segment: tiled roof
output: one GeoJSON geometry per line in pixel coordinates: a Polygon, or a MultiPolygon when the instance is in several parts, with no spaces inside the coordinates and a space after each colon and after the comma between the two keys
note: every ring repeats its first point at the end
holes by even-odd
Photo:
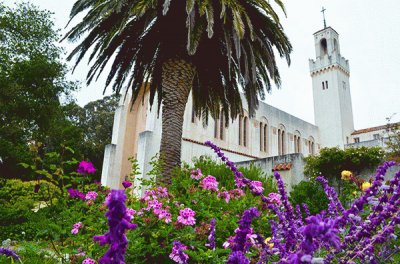
{"type": "MultiPolygon", "coordinates": [[[[366,133],[380,130],[385,129],[389,126],[387,125],[383,125],[379,126],[373,127],[357,130],[355,130],[352,134],[352,135],[356,135],[366,133]]],[[[390,124],[390,127],[398,127],[400,126],[400,122],[392,124],[390,124]]]]}
{"type": "Polygon", "coordinates": [[[292,163],[281,163],[274,165],[274,166],[272,170],[273,171],[277,171],[290,170],[292,166],[292,163]]]}

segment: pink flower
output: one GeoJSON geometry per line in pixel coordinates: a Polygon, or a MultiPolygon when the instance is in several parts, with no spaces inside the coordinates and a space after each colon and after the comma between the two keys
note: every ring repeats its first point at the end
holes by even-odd
{"type": "Polygon", "coordinates": [[[164,219],[165,223],[169,223],[172,222],[172,215],[167,211],[169,210],[157,210],[157,213],[155,209],[154,213],[158,216],[159,219],[164,219]]]}
{"type": "Polygon", "coordinates": [[[81,222],[78,222],[74,224],[72,230],[71,229],[71,234],[72,234],[76,235],[83,226],[81,222]]]}
{"type": "Polygon", "coordinates": [[[227,204],[228,202],[229,204],[230,199],[230,195],[229,192],[225,191],[223,192],[219,192],[217,196],[219,198],[224,198],[227,204]]]}
{"type": "Polygon", "coordinates": [[[111,197],[111,193],[107,193],[109,194],[105,197],[105,199],[103,203],[105,205],[107,205],[111,197]]]}
{"type": "Polygon", "coordinates": [[[204,176],[199,168],[196,169],[191,171],[191,175],[190,176],[192,179],[199,180],[204,176]]]}
{"type": "Polygon", "coordinates": [[[268,198],[270,203],[276,203],[277,205],[281,205],[282,203],[281,199],[281,195],[277,193],[272,193],[274,192],[268,194],[268,198]]]}
{"type": "Polygon", "coordinates": [[[186,209],[180,210],[178,218],[177,217],[177,222],[182,224],[185,225],[193,225],[196,223],[196,219],[193,217],[195,216],[196,212],[189,208],[184,208],[186,209]]]}
{"type": "Polygon", "coordinates": [[[148,202],[148,204],[147,208],[145,208],[143,209],[148,211],[152,209],[154,210],[161,209],[163,204],[157,200],[152,200],[148,202]]]}
{"type": "Polygon", "coordinates": [[[217,182],[215,177],[210,175],[203,179],[200,185],[202,187],[205,189],[214,191],[218,191],[218,182],[217,182]]]}
{"type": "Polygon", "coordinates": [[[96,261],[90,258],[85,258],[87,259],[83,260],[82,264],[96,264],[96,261]]]}
{"type": "Polygon", "coordinates": [[[264,192],[264,188],[262,186],[262,182],[258,181],[251,181],[250,185],[251,191],[254,193],[252,194],[258,195],[262,194],[264,192]]]}
{"type": "Polygon", "coordinates": [[[93,191],[90,191],[86,194],[85,199],[90,201],[91,199],[92,201],[96,200],[96,199],[98,195],[97,193],[93,191]]]}
{"type": "Polygon", "coordinates": [[[134,209],[128,208],[126,209],[126,213],[128,216],[128,218],[129,216],[131,221],[133,219],[135,214],[136,214],[136,211],[134,209]]]}
{"type": "Polygon", "coordinates": [[[83,175],[88,174],[92,174],[96,172],[96,170],[91,162],[85,161],[81,161],[78,166],[77,171],[79,174],[83,175]]]}

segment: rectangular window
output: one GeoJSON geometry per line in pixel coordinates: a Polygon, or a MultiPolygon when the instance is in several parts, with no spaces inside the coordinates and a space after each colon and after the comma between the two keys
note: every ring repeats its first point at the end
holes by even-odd
{"type": "Polygon", "coordinates": [[[374,140],[379,140],[380,139],[380,135],[378,134],[374,134],[373,137],[374,140]]]}
{"type": "Polygon", "coordinates": [[[346,90],[346,83],[347,82],[343,81],[343,89],[346,90]]]}
{"type": "Polygon", "coordinates": [[[328,81],[325,81],[325,88],[328,89],[328,81]]]}
{"type": "Polygon", "coordinates": [[[354,143],[359,143],[360,142],[360,138],[359,137],[355,137],[354,139],[354,143]]]}
{"type": "Polygon", "coordinates": [[[325,90],[325,84],[326,83],[322,82],[322,89],[325,90]]]}

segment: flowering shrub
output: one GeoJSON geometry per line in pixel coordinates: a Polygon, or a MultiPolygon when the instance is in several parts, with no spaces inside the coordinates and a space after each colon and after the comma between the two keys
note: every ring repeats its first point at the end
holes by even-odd
{"type": "Polygon", "coordinates": [[[68,252],[70,263],[265,263],[385,263],[398,260],[398,248],[395,240],[400,222],[400,171],[389,182],[384,182],[384,176],[390,167],[395,166],[394,162],[387,162],[378,169],[373,181],[363,185],[352,173],[345,172],[343,178],[347,185],[356,190],[348,204],[343,204],[335,190],[323,176],[316,177],[313,184],[318,184],[326,197],[326,210],[314,212],[305,204],[291,205],[280,174],[274,173],[277,190],[268,179],[262,178],[254,168],[239,170],[217,146],[210,142],[205,143],[212,148],[223,163],[217,164],[207,159],[196,160],[193,169],[186,165],[176,171],[169,187],[148,185],[143,197],[132,197],[130,189],[109,191],[96,184],[87,185],[78,191],[77,186],[66,186],[68,190],[55,206],[43,209],[53,212],[53,226],[62,230],[41,234],[50,237],[58,256],[64,256],[68,252]]]}

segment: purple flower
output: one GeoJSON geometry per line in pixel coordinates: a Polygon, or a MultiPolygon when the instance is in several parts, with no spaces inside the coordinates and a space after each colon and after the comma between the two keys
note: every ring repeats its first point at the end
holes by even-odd
{"type": "Polygon", "coordinates": [[[3,255],[14,258],[16,260],[20,261],[20,257],[15,253],[17,252],[15,252],[9,248],[0,248],[0,255],[3,255]]]}
{"type": "Polygon", "coordinates": [[[210,175],[206,177],[202,180],[202,181],[200,185],[202,187],[205,189],[214,191],[218,191],[218,182],[217,182],[215,177],[210,175]]]}
{"type": "Polygon", "coordinates": [[[231,245],[230,246],[231,250],[232,250],[231,254],[232,254],[237,251],[241,251],[244,254],[247,250],[251,244],[249,245],[247,242],[248,238],[250,238],[253,232],[251,226],[253,218],[259,217],[261,215],[255,207],[249,209],[244,211],[242,218],[238,221],[239,225],[239,226],[235,231],[235,236],[231,245]]]}
{"type": "Polygon", "coordinates": [[[127,209],[125,204],[126,196],[123,190],[112,190],[110,198],[107,204],[109,210],[105,215],[108,219],[109,232],[103,235],[99,236],[94,236],[93,239],[101,245],[109,244],[111,246],[109,248],[102,258],[98,259],[100,264],[113,263],[125,263],[125,259],[124,256],[128,245],[128,241],[125,233],[126,229],[136,229],[138,225],[130,223],[131,217],[127,213],[127,209]]]}
{"type": "Polygon", "coordinates": [[[254,195],[260,195],[264,192],[264,188],[262,186],[262,182],[258,181],[251,181],[249,186],[251,190],[254,195]]]}
{"type": "Polygon", "coordinates": [[[78,166],[77,171],[79,174],[83,175],[88,174],[92,174],[96,172],[96,170],[91,162],[85,161],[81,161],[78,166]]]}
{"type": "Polygon", "coordinates": [[[71,198],[78,198],[82,200],[85,200],[85,194],[82,193],[77,190],[71,188],[67,190],[69,191],[68,192],[71,198]]]}
{"type": "Polygon", "coordinates": [[[132,186],[132,183],[128,181],[123,181],[122,184],[125,189],[126,189],[132,186]]]}
{"type": "Polygon", "coordinates": [[[188,263],[189,256],[183,252],[183,250],[187,250],[187,246],[178,241],[174,240],[173,245],[172,251],[168,257],[177,263],[184,264],[188,263]]]}
{"type": "Polygon", "coordinates": [[[184,208],[186,209],[180,210],[179,215],[177,219],[177,222],[182,224],[185,225],[195,225],[196,221],[196,220],[194,217],[196,213],[196,212],[189,208],[184,208]]]}
{"type": "Polygon", "coordinates": [[[242,251],[236,251],[231,253],[228,259],[227,264],[249,264],[250,262],[247,258],[242,251]]]}
{"type": "Polygon", "coordinates": [[[210,232],[208,238],[209,243],[205,245],[208,247],[213,250],[215,250],[216,245],[215,242],[215,231],[216,221],[214,217],[210,222],[210,232]]]}

